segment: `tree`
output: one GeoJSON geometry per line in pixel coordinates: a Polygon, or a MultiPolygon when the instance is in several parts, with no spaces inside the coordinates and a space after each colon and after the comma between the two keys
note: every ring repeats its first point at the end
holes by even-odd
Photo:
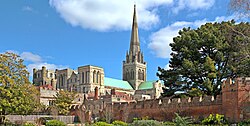
{"type": "Polygon", "coordinates": [[[24,85],[17,86],[19,85],[14,85],[9,87],[5,87],[1,86],[0,89],[0,96],[1,100],[0,107],[0,113],[1,115],[14,114],[26,115],[32,113],[35,109],[38,106],[39,102],[36,96],[38,95],[37,89],[35,89],[35,87],[29,84],[24,84],[24,85]]]}
{"type": "Polygon", "coordinates": [[[5,53],[0,55],[0,100],[1,98],[0,107],[0,123],[2,122],[4,118],[2,115],[13,114],[17,114],[26,115],[32,113],[37,107],[39,103],[38,95],[38,91],[35,86],[31,85],[28,80],[28,73],[26,68],[23,64],[23,60],[19,58],[19,56],[13,53],[9,53],[7,52],[5,53]]]}
{"type": "Polygon", "coordinates": [[[25,84],[29,83],[29,82],[28,78],[29,74],[27,70],[25,65],[23,64],[23,60],[17,55],[13,53],[7,52],[3,54],[0,54],[0,84],[5,85],[18,85],[25,84]]]}
{"type": "Polygon", "coordinates": [[[74,98],[75,100],[76,94],[74,92],[64,91],[65,90],[61,90],[56,94],[55,98],[56,100],[54,102],[54,106],[57,110],[59,114],[64,115],[68,115],[69,113],[70,107],[73,102],[74,98]]]}
{"type": "Polygon", "coordinates": [[[192,97],[202,95],[213,95],[215,96],[221,93],[221,88],[222,80],[228,77],[249,76],[250,74],[249,67],[250,69],[250,44],[249,40],[250,32],[250,27],[249,23],[241,23],[236,25],[234,21],[227,21],[229,22],[215,23],[208,23],[195,30],[190,28],[183,28],[183,30],[179,31],[179,35],[173,39],[175,42],[170,44],[172,51],[171,55],[172,57],[169,62],[171,69],[167,70],[159,68],[157,74],[161,80],[163,80],[166,87],[164,90],[163,96],[173,96],[175,97],[190,96],[192,97]],[[180,94],[176,94],[179,90],[180,94]]]}
{"type": "Polygon", "coordinates": [[[249,13],[250,15],[250,0],[230,0],[229,6],[231,11],[232,10],[234,12],[236,12],[242,16],[250,16],[249,13]]]}

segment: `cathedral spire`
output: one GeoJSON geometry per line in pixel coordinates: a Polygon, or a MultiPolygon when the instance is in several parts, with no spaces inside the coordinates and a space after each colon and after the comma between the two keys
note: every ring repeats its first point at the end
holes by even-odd
{"type": "Polygon", "coordinates": [[[127,60],[123,61],[123,79],[124,81],[128,81],[132,87],[136,90],[140,87],[139,86],[141,83],[146,81],[146,72],[147,66],[146,68],[146,63],[143,58],[143,55],[140,49],[140,44],[139,39],[138,28],[136,10],[136,5],[134,5],[133,21],[131,34],[130,47],[129,51],[126,54],[126,59],[127,60]]]}
{"type": "Polygon", "coordinates": [[[134,8],[133,19],[132,30],[131,35],[130,46],[130,50],[129,52],[133,54],[131,55],[134,55],[140,51],[140,45],[138,31],[137,17],[136,12],[136,6],[134,3],[134,8]]]}

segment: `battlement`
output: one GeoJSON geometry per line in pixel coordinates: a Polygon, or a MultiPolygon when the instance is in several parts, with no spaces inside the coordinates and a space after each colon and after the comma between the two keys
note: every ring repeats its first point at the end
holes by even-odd
{"type": "Polygon", "coordinates": [[[234,79],[228,78],[227,79],[223,81],[223,86],[221,87],[225,88],[230,87],[234,87],[241,86],[250,85],[250,77],[239,77],[234,79]]]}
{"type": "Polygon", "coordinates": [[[238,78],[236,79],[236,83],[240,85],[240,84],[243,85],[250,85],[250,77],[245,77],[243,78],[238,78]]]}
{"type": "Polygon", "coordinates": [[[129,102],[119,103],[115,103],[113,104],[114,108],[123,109],[121,108],[127,109],[125,108],[138,109],[147,109],[154,108],[169,107],[171,108],[179,106],[185,107],[199,106],[216,105],[221,105],[222,103],[222,97],[219,95],[218,95],[215,100],[214,96],[208,96],[198,97],[190,98],[192,97],[186,98],[176,98],[172,99],[168,97],[161,99],[157,99],[155,100],[153,99],[141,101],[133,102],[127,103],[129,102]]]}

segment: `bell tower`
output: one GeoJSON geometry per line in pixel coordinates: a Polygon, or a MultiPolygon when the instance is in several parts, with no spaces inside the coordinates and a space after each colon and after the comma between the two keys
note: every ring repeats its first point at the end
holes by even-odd
{"type": "Polygon", "coordinates": [[[143,54],[140,49],[140,44],[138,31],[138,27],[136,11],[136,5],[134,5],[133,21],[132,28],[131,36],[130,45],[129,51],[127,51],[125,61],[123,61],[123,79],[124,81],[128,81],[132,87],[136,90],[137,90],[140,84],[141,83],[145,81],[146,81],[146,62],[144,62],[144,59],[143,54]]]}

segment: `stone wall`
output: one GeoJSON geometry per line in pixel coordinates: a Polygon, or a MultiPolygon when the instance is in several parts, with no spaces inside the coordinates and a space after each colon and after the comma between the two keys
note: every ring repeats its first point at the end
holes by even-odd
{"type": "Polygon", "coordinates": [[[44,117],[52,117],[54,119],[59,120],[67,124],[73,124],[74,122],[75,116],[59,116],[43,115],[25,115],[27,116],[19,115],[7,115],[6,118],[10,120],[12,123],[23,122],[37,122],[39,118],[44,117]]]}

